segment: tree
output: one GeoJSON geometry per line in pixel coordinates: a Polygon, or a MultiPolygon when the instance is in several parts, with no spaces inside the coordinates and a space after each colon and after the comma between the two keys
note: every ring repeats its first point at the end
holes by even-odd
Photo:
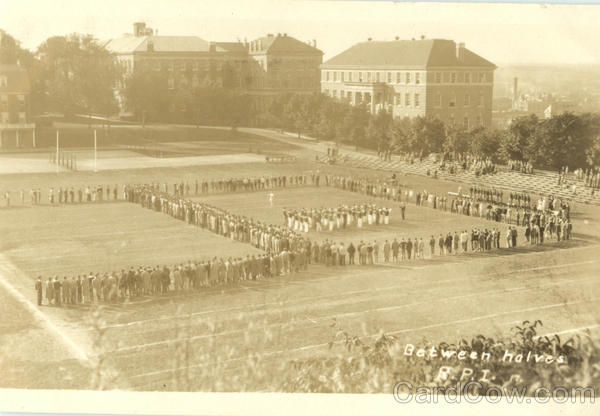
{"type": "Polygon", "coordinates": [[[99,114],[107,116],[117,113],[118,107],[114,93],[117,81],[121,79],[122,71],[121,66],[117,65],[115,57],[95,40],[91,35],[84,35],[74,34],[66,37],[62,36],[51,37],[39,46],[38,51],[41,67],[40,77],[43,82],[47,98],[45,110],[56,111],[70,116],[79,112],[86,114],[99,114]]]}
{"type": "Polygon", "coordinates": [[[433,153],[438,153],[443,151],[443,145],[446,135],[444,123],[440,120],[430,118],[418,117],[413,120],[411,130],[408,139],[409,148],[413,151],[423,156],[433,153]]]}
{"type": "Polygon", "coordinates": [[[486,159],[488,158],[495,162],[499,162],[498,151],[500,147],[501,137],[498,131],[486,129],[481,127],[469,132],[468,137],[470,144],[470,153],[475,156],[486,159]]]}
{"type": "Polygon", "coordinates": [[[586,151],[592,147],[594,142],[594,130],[595,118],[588,116],[579,116],[569,112],[546,119],[539,123],[532,137],[528,150],[532,154],[537,165],[556,169],[567,165],[572,169],[587,167],[586,151]]]}
{"type": "Polygon", "coordinates": [[[371,145],[375,145],[378,150],[384,151],[389,149],[392,143],[391,136],[392,115],[384,110],[380,110],[377,114],[371,116],[366,129],[366,138],[371,145]]]}
{"type": "Polygon", "coordinates": [[[167,78],[160,72],[140,70],[133,73],[125,82],[124,96],[127,109],[133,112],[136,117],[144,127],[148,120],[154,120],[159,119],[160,115],[168,112],[170,104],[167,78]]]}
{"type": "Polygon", "coordinates": [[[443,144],[443,148],[444,152],[454,154],[454,156],[463,156],[471,151],[471,134],[463,128],[459,128],[454,126],[446,126],[445,139],[443,144]]]}
{"type": "Polygon", "coordinates": [[[500,151],[501,155],[504,160],[512,160],[529,161],[532,155],[528,154],[528,148],[539,122],[539,119],[534,114],[513,119],[510,125],[503,135],[501,142],[500,151]]]}
{"type": "Polygon", "coordinates": [[[410,137],[412,124],[409,118],[397,118],[393,119],[390,127],[390,131],[391,147],[393,151],[398,152],[411,152],[409,137],[410,137]]]}

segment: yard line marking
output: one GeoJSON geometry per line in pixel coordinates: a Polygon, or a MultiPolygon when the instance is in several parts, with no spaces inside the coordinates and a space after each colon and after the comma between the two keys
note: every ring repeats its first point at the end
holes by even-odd
{"type": "MultiPolygon", "coordinates": [[[[517,310],[485,315],[471,318],[452,321],[444,323],[433,324],[421,327],[404,329],[387,333],[389,335],[411,332],[418,330],[434,328],[448,325],[459,324],[477,321],[516,313],[529,312],[539,310],[550,309],[561,306],[568,306],[578,304],[591,302],[600,299],[600,298],[592,298],[587,300],[583,300],[545,305],[540,307],[534,307],[517,310]]],[[[368,337],[374,337],[379,334],[372,334],[368,337]]]]}
{"type": "Polygon", "coordinates": [[[11,284],[7,282],[3,273],[0,273],[0,284],[12,295],[25,306],[28,311],[46,325],[72,352],[76,359],[85,363],[89,363],[90,360],[86,352],[53,323],[47,315],[43,313],[29,300],[16,289],[11,284]]]}
{"type": "MultiPolygon", "coordinates": [[[[236,310],[243,310],[249,308],[259,308],[267,306],[286,304],[297,304],[306,301],[312,301],[320,299],[372,292],[377,292],[401,288],[405,288],[408,282],[404,282],[404,284],[384,287],[353,291],[339,292],[333,295],[327,295],[297,298],[289,303],[278,301],[245,305],[231,308],[215,309],[196,312],[188,315],[195,316],[200,316],[215,313],[228,312],[236,310]]],[[[598,263],[600,260],[591,260],[587,261],[564,264],[512,270],[508,270],[499,274],[506,274],[555,269],[593,263],[598,263]]],[[[175,315],[163,317],[108,325],[105,328],[113,328],[126,327],[148,323],[173,319],[178,317],[175,315]]],[[[474,278],[492,276],[490,273],[480,273],[482,274],[473,275],[461,278],[441,280],[439,281],[426,281],[427,285],[469,280],[474,278]]],[[[362,273],[357,273],[346,276],[350,278],[354,278],[372,274],[373,270],[362,273]]]]}
{"type": "MultiPolygon", "coordinates": [[[[588,300],[583,300],[572,302],[566,302],[554,304],[543,305],[541,306],[486,315],[465,319],[436,324],[415,328],[406,329],[392,332],[383,332],[387,335],[391,335],[399,333],[411,332],[434,327],[449,326],[478,320],[482,320],[510,314],[555,308],[561,306],[568,306],[576,304],[592,302],[600,298],[593,298],[588,300]]],[[[274,351],[263,353],[262,358],[280,354],[301,351],[326,347],[329,343],[316,344],[308,345],[292,349],[274,351]]],[[[199,364],[193,366],[183,367],[175,369],[160,370],[129,376],[128,379],[151,376],[176,371],[181,371],[186,369],[201,368],[211,364],[199,364]]],[[[218,364],[246,360],[250,357],[248,356],[234,358],[218,361],[218,364]]],[[[381,335],[381,333],[366,335],[365,338],[373,338],[381,335]]]]}
{"type": "MultiPolygon", "coordinates": [[[[342,314],[333,314],[314,318],[315,320],[307,318],[310,321],[315,323],[327,321],[336,318],[350,316],[357,316],[375,312],[387,311],[405,308],[425,304],[431,304],[437,302],[444,302],[485,295],[498,295],[509,292],[537,290],[541,287],[546,287],[575,282],[580,283],[597,279],[590,278],[585,280],[575,279],[566,279],[542,285],[537,285],[534,287],[522,287],[487,291],[455,296],[451,297],[429,299],[395,306],[379,308],[362,311],[351,312],[342,314]]],[[[150,347],[173,343],[173,339],[164,340],[130,346],[122,347],[115,350],[112,352],[135,351],[150,347]]],[[[225,336],[245,332],[245,328],[214,333],[211,333],[184,338],[185,341],[192,341],[214,337],[225,336]]],[[[267,324],[269,328],[285,325],[280,323],[267,324]]],[[[303,325],[298,326],[303,327],[303,325]]]]}
{"type": "Polygon", "coordinates": [[[593,329],[600,328],[600,324],[596,324],[594,325],[588,326],[570,329],[558,332],[549,333],[541,335],[538,335],[534,337],[536,339],[544,337],[551,337],[555,335],[561,335],[580,332],[593,329]]]}

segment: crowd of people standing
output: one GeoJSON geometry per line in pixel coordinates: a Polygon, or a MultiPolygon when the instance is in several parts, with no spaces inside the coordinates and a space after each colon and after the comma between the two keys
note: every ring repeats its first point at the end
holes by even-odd
{"type": "Polygon", "coordinates": [[[374,204],[364,203],[363,204],[347,205],[340,206],[336,208],[323,208],[283,209],[284,225],[293,230],[303,232],[307,232],[310,230],[315,230],[319,232],[324,230],[331,231],[339,229],[344,229],[355,224],[359,229],[366,225],[389,225],[392,208],[380,207],[374,204]]]}

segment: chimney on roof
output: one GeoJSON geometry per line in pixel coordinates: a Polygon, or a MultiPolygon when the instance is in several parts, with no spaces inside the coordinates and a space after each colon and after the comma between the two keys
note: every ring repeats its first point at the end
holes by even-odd
{"type": "Polygon", "coordinates": [[[399,36],[395,36],[395,40],[398,41],[400,39],[399,36]]]}
{"type": "Polygon", "coordinates": [[[133,24],[133,35],[137,37],[144,36],[146,31],[146,23],[144,22],[137,22],[133,24]]]}
{"type": "Polygon", "coordinates": [[[287,37],[287,33],[284,33],[283,36],[286,37],[287,37]]]}
{"type": "Polygon", "coordinates": [[[458,42],[456,49],[456,58],[458,61],[462,61],[464,59],[465,43],[461,43],[463,42],[459,43],[458,42]]]}
{"type": "Polygon", "coordinates": [[[312,45],[315,49],[317,47],[317,43],[316,39],[313,39],[312,41],[312,45]]]}
{"type": "Polygon", "coordinates": [[[373,40],[372,39],[370,36],[368,39],[369,42],[373,40]]]}
{"type": "Polygon", "coordinates": [[[267,37],[273,37],[273,34],[267,34],[267,37]]]}
{"type": "Polygon", "coordinates": [[[258,50],[262,50],[263,49],[262,46],[262,41],[260,38],[258,41],[258,50]]]}
{"type": "Polygon", "coordinates": [[[413,41],[415,41],[415,38],[410,39],[413,41]]]}
{"type": "Polygon", "coordinates": [[[424,40],[425,39],[425,35],[421,35],[421,40],[424,40]]]}
{"type": "Polygon", "coordinates": [[[209,52],[216,52],[216,43],[211,41],[210,43],[209,41],[209,52]]]}

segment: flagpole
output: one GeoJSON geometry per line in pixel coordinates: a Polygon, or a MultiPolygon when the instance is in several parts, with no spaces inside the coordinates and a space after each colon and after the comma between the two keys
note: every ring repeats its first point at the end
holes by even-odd
{"type": "Polygon", "coordinates": [[[94,129],[94,172],[97,172],[97,131],[98,130],[94,129]]]}

